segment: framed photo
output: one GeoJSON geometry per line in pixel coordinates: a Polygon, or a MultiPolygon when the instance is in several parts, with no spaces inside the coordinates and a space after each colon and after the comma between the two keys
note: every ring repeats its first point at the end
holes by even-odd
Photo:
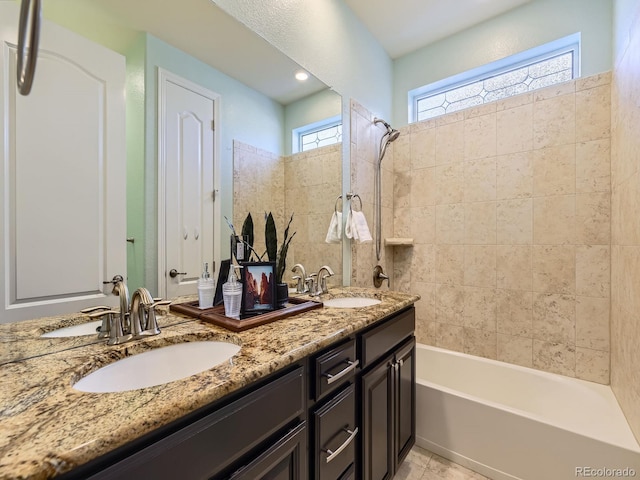
{"type": "Polygon", "coordinates": [[[258,314],[275,310],[276,306],[275,262],[245,262],[241,264],[241,278],[243,285],[241,311],[241,315],[247,315],[258,314]]]}

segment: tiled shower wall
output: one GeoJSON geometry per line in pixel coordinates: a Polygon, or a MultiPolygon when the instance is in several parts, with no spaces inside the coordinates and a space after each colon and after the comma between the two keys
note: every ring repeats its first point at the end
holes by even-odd
{"type": "MultiPolygon", "coordinates": [[[[376,238],[374,184],[380,149],[380,141],[386,129],[379,124],[374,124],[375,116],[358,102],[351,100],[350,106],[351,128],[351,147],[350,151],[351,179],[351,192],[359,195],[360,199],[353,199],[350,204],[355,211],[362,208],[373,240],[369,243],[360,243],[351,239],[352,285],[362,287],[373,287],[373,270],[376,265],[381,265],[389,277],[393,271],[393,249],[385,246],[384,239],[393,237],[393,214],[394,208],[393,185],[394,158],[391,144],[381,163],[382,184],[381,207],[381,258],[377,261],[375,244],[376,238]]],[[[388,285],[384,283],[381,290],[389,289],[388,285]]]]}
{"type": "Polygon", "coordinates": [[[342,285],[342,245],[325,243],[325,238],[337,196],[341,193],[341,145],[334,145],[283,157],[234,140],[234,225],[239,232],[247,214],[251,212],[254,223],[255,248],[261,255],[264,251],[264,213],[272,211],[276,223],[279,247],[283,239],[284,229],[292,213],[294,217],[289,231],[290,235],[295,232],[287,257],[287,270],[283,280],[292,284],[290,269],[297,263],[302,263],[308,273],[317,272],[322,265],[329,265],[336,274],[328,280],[329,285],[342,285]]]}
{"type": "Polygon", "coordinates": [[[612,261],[611,386],[637,439],[640,439],[640,339],[640,323],[637,318],[640,311],[640,141],[639,135],[640,130],[640,31],[638,27],[640,20],[640,4],[636,5],[628,40],[616,54],[612,91],[612,261]]]}
{"type": "Polygon", "coordinates": [[[610,150],[611,74],[605,73],[458,112],[402,128],[402,136],[393,144],[394,172],[394,237],[413,237],[413,248],[395,248],[394,288],[420,294],[422,299],[417,304],[417,334],[419,342],[602,383],[609,383],[610,229],[610,150]]]}

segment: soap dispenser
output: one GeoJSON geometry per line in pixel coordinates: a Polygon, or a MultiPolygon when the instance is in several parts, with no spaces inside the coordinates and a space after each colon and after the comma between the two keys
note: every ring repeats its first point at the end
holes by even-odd
{"type": "Polygon", "coordinates": [[[235,273],[234,265],[231,265],[227,283],[223,284],[222,288],[225,311],[225,316],[236,319],[240,318],[242,290],[242,283],[238,282],[235,273]]]}
{"type": "Polygon", "coordinates": [[[201,277],[198,281],[198,286],[199,308],[203,309],[212,307],[214,298],[215,291],[214,286],[214,281],[211,277],[208,268],[208,263],[204,263],[204,267],[203,272],[201,277]]]}

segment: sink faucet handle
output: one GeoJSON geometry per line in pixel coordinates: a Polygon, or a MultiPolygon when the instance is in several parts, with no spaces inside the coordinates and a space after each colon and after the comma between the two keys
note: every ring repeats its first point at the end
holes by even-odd
{"type": "Polygon", "coordinates": [[[298,275],[296,275],[292,277],[292,279],[297,281],[296,289],[296,293],[304,293],[308,292],[308,289],[302,276],[298,275]]]}
{"type": "MultiPolygon", "coordinates": [[[[106,338],[110,336],[112,320],[113,316],[118,316],[119,312],[112,310],[102,310],[100,311],[96,311],[88,315],[90,318],[95,319],[102,318],[102,324],[99,331],[98,338],[106,338]]],[[[94,311],[98,307],[94,307],[94,311]]]]}
{"type": "Polygon", "coordinates": [[[313,273],[311,274],[305,278],[305,282],[306,288],[310,293],[310,295],[315,295],[317,282],[317,273],[313,273]]]}

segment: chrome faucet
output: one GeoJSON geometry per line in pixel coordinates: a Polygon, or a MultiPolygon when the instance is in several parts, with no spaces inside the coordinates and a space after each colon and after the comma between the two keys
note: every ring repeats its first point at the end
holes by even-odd
{"type": "Polygon", "coordinates": [[[111,310],[106,307],[92,307],[81,311],[89,314],[90,318],[102,318],[102,324],[98,338],[108,338],[107,345],[115,345],[124,343],[130,340],[160,333],[155,313],[155,307],[162,305],[168,305],[170,301],[152,297],[147,288],[139,288],[134,292],[130,305],[128,289],[124,281],[120,280],[114,283],[114,287],[112,293],[120,297],[120,311],[111,310]]]}
{"type": "Polygon", "coordinates": [[[302,264],[295,264],[291,271],[296,274],[296,270],[299,270],[299,275],[294,275],[291,279],[297,280],[296,293],[305,293],[310,290],[305,282],[307,278],[306,275],[306,270],[302,264]]]}
{"type": "Polygon", "coordinates": [[[325,265],[320,268],[317,273],[310,275],[307,279],[310,290],[310,296],[318,296],[324,293],[328,293],[328,289],[326,281],[327,278],[334,275],[333,271],[330,267],[325,265]],[[322,274],[323,270],[326,274],[322,274]]]}

